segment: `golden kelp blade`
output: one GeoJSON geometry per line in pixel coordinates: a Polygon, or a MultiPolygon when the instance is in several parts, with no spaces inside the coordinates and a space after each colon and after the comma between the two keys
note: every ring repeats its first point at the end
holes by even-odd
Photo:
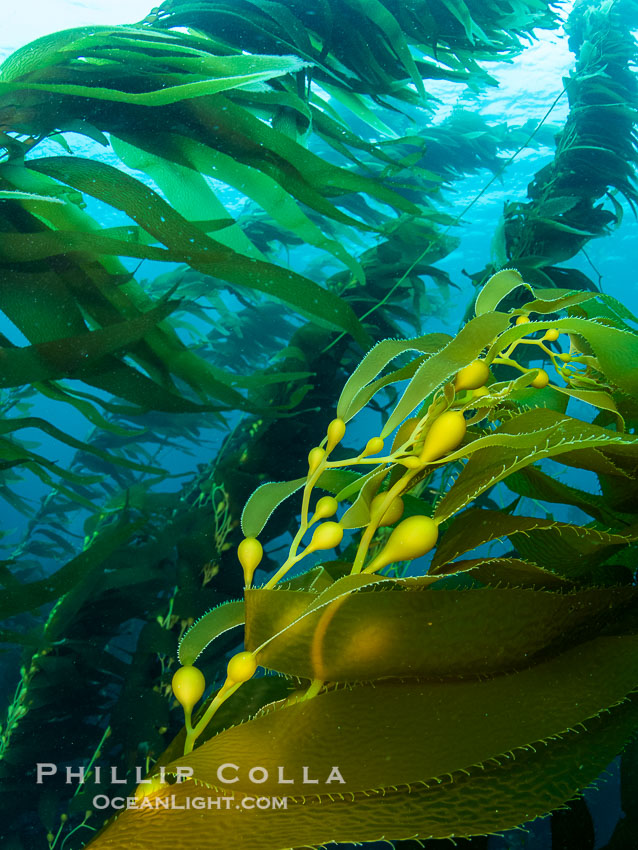
{"type": "Polygon", "coordinates": [[[89,845],[96,850],[172,850],[176,848],[270,850],[343,841],[459,836],[495,832],[515,826],[561,805],[597,776],[635,730],[638,705],[629,695],[638,680],[638,637],[598,638],[524,671],[479,682],[388,682],[330,691],[310,700],[267,710],[251,721],[227,730],[173,764],[193,767],[194,782],[164,787],[148,798],[143,809],[126,811],[89,845]],[[287,809],[244,810],[248,798],[287,796],[287,809]],[[239,779],[229,794],[220,785],[217,768],[228,761],[239,766],[239,779]],[[187,809],[186,798],[231,798],[227,808],[187,809]],[[265,783],[252,784],[247,772],[258,765],[270,773],[265,783]],[[325,782],[336,765],[345,782],[325,782]],[[278,766],[284,773],[294,784],[278,783],[278,766]],[[165,799],[171,809],[154,809],[157,798],[165,799]],[[303,766],[317,784],[303,784],[303,766]]]}
{"type": "Polygon", "coordinates": [[[444,777],[440,783],[420,784],[409,790],[386,790],[330,800],[309,797],[302,803],[289,800],[287,810],[242,810],[242,795],[220,794],[189,782],[172,787],[172,811],[126,811],[88,846],[93,850],[212,850],[283,850],[296,846],[312,846],[333,840],[345,842],[390,839],[459,837],[496,832],[516,825],[548,812],[573,796],[582,784],[592,782],[637,727],[638,705],[631,701],[590,722],[587,731],[575,732],[545,748],[542,744],[536,752],[529,750],[502,756],[502,765],[491,762],[475,770],[444,777]],[[187,798],[227,797],[230,801],[210,810],[185,810],[187,798]]]}
{"type": "MultiPolygon", "coordinates": [[[[455,677],[506,672],[528,664],[538,653],[580,628],[580,640],[599,633],[602,618],[612,622],[623,607],[636,601],[638,593],[634,588],[588,588],[565,593],[523,588],[477,588],[472,591],[437,589],[430,576],[412,579],[379,581],[368,590],[345,594],[321,606],[321,596],[309,592],[259,588],[246,591],[246,649],[258,649],[260,665],[289,675],[335,682],[372,680],[387,677],[455,677]]],[[[336,593],[340,581],[323,593],[336,593]]]]}

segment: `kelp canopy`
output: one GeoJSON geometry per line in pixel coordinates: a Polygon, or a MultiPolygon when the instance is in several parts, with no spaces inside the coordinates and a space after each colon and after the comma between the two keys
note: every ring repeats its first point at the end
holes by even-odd
{"type": "MultiPolygon", "coordinates": [[[[557,5],[529,0],[488,2],[324,0],[320,2],[166,2],[135,26],[83,28],[54,34],[17,51],[0,69],[0,308],[6,320],[0,340],[0,460],[6,510],[23,512],[27,528],[21,539],[7,532],[2,565],[4,642],[21,648],[8,679],[17,688],[3,721],[0,768],[5,795],[31,783],[11,806],[1,831],[7,848],[82,847],[106,815],[94,809],[95,773],[83,787],[68,787],[59,775],[43,786],[32,784],[35,762],[116,765],[134,783],[134,766],[167,763],[179,754],[180,717],[169,689],[181,636],[207,644],[220,629],[208,619],[188,633],[191,622],[242,592],[236,553],[245,502],[244,532],[267,545],[260,569],[274,573],[282,564],[274,540],[298,530],[298,504],[287,500],[262,527],[271,509],[306,482],[308,449],[319,444],[345,379],[372,362],[376,370],[339,407],[345,419],[367,406],[384,418],[386,439],[411,411],[397,402],[401,382],[420,375],[444,339],[420,343],[412,360],[400,342],[379,368],[374,343],[427,332],[429,319],[447,309],[455,282],[439,264],[458,244],[444,189],[477,168],[501,172],[508,153],[536,144],[537,129],[491,124],[458,110],[435,124],[433,87],[477,93],[494,82],[481,62],[513,61],[534,30],[558,26],[557,5]]],[[[515,267],[537,291],[531,308],[528,288],[512,287],[475,305],[477,316],[526,309],[569,335],[582,374],[561,390],[525,385],[509,363],[494,366],[495,381],[516,384],[512,404],[496,396],[484,407],[503,444],[451,459],[452,488],[441,470],[404,495],[406,516],[436,516],[444,529],[428,575],[462,574],[469,582],[432,594],[427,578],[351,594],[327,640],[322,672],[330,683],[364,679],[371,684],[353,690],[330,686],[313,699],[235,725],[318,676],[307,658],[318,625],[308,616],[262,658],[278,675],[252,679],[221,706],[200,741],[232,726],[212,747],[291,718],[291,736],[276,733],[286,759],[317,729],[317,759],[336,731],[378,696],[375,726],[396,756],[397,775],[364,776],[363,788],[415,783],[413,796],[388,795],[389,822],[404,824],[391,838],[474,834],[469,845],[487,847],[481,833],[500,831],[556,807],[597,775],[622,748],[633,728],[632,603],[636,471],[631,448],[636,416],[634,317],[615,300],[592,298],[598,287],[572,260],[592,238],[607,235],[635,202],[636,46],[627,22],[636,19],[636,0],[592,1],[578,3],[566,26],[577,63],[565,86],[570,112],[551,163],[537,173],[525,199],[507,201],[491,265],[471,275],[478,288],[499,268],[515,267]],[[415,724],[437,704],[436,724],[452,720],[440,678],[458,677],[470,704],[510,716],[514,710],[502,673],[512,671],[527,699],[529,745],[582,724],[587,734],[557,738],[547,761],[526,750],[504,770],[511,788],[534,773],[538,788],[563,769],[567,792],[536,804],[510,798],[509,821],[469,818],[456,771],[522,747],[521,732],[496,723],[490,749],[430,765],[418,748],[405,755],[415,724]],[[598,477],[600,494],[548,473],[541,444],[524,444],[530,463],[506,465],[505,455],[537,430],[560,445],[575,400],[589,411],[560,463],[598,477]],[[341,649],[362,643],[347,625],[363,616],[369,624],[402,622],[406,644],[388,642],[387,654],[351,671],[341,649]],[[556,690],[594,668],[602,672],[582,715],[550,713],[556,690]],[[402,655],[419,641],[422,606],[436,598],[443,630],[410,675],[402,655]],[[516,644],[496,631],[474,646],[479,617],[517,623],[524,612],[531,624],[516,644]],[[423,832],[405,808],[423,812],[427,797],[439,826],[423,832]],[[498,538],[509,539],[497,558],[472,551],[498,538]],[[470,646],[487,664],[485,688],[477,681],[470,646]],[[570,775],[579,757],[591,766],[582,783],[570,775]],[[396,604],[413,599],[413,621],[396,604]],[[520,661],[534,640],[535,665],[520,661]],[[595,332],[621,333],[616,346],[595,332]],[[579,523],[567,522],[568,507],[578,510],[579,523]],[[502,479],[505,497],[487,487],[502,479]],[[408,676],[400,688],[385,680],[408,676]]],[[[355,482],[352,469],[325,492],[354,496],[348,536],[320,580],[296,584],[293,608],[280,607],[283,590],[248,591],[246,648],[260,647],[278,617],[294,622],[304,605],[340,582],[363,537],[379,476],[355,482]]],[[[289,818],[258,821],[265,847],[376,839],[373,816],[363,799],[349,824],[317,808],[327,834],[289,818]]],[[[557,847],[593,848],[591,819],[581,798],[551,820],[557,847]]],[[[514,345],[525,330],[506,329],[509,318],[416,397],[426,401],[503,331],[514,345]]],[[[200,661],[208,682],[224,683],[225,655],[241,637],[230,629],[200,661]]],[[[465,784],[487,801],[501,780],[493,770],[486,783],[471,770],[465,784]]],[[[623,793],[630,795],[635,759],[630,746],[623,759],[623,793]]],[[[618,850],[634,828],[629,814],[608,846],[618,850]]],[[[520,368],[531,367],[532,346],[518,345],[520,368]]]]}

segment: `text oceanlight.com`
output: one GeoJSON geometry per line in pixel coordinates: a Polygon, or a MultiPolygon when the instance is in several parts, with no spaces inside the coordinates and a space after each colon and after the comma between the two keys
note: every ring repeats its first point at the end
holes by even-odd
{"type": "Polygon", "coordinates": [[[94,795],[93,805],[96,810],[103,810],[109,808],[120,810],[126,809],[201,810],[207,809],[226,810],[235,809],[250,810],[287,809],[288,801],[286,797],[243,797],[239,798],[225,797],[184,797],[177,800],[174,795],[137,798],[133,797],[111,797],[105,794],[94,795]]]}

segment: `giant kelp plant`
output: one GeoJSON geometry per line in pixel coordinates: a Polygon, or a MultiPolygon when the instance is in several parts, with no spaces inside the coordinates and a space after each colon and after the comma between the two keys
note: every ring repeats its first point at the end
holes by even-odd
{"type": "MultiPolygon", "coordinates": [[[[545,458],[596,473],[608,503],[626,499],[625,476],[638,468],[638,437],[624,432],[614,394],[636,395],[637,334],[574,315],[571,307],[591,307],[596,295],[556,289],[534,291],[516,272],[505,270],[494,276],[476,298],[476,315],[454,339],[439,334],[381,342],[369,352],[347,382],[323,442],[310,451],[305,479],[262,485],[248,501],[241,520],[246,537],[237,549],[246,582],[245,601],[222,604],[195,623],[182,637],[173,688],[186,713],[186,731],[138,789],[137,802],[90,845],[94,848],[224,846],[232,829],[234,847],[283,848],[339,841],[468,836],[513,827],[559,806],[594,779],[636,729],[636,586],[626,547],[638,537],[634,516],[618,516],[613,528],[591,521],[581,525],[473,507],[480,495],[515,474],[524,476],[545,458]],[[221,706],[251,681],[258,665],[300,679],[300,687],[285,699],[269,703],[253,717],[235,723],[192,750],[221,706]],[[261,588],[250,588],[263,551],[257,538],[274,507],[303,488],[299,529],[281,566],[261,588]],[[381,431],[348,457],[333,461],[332,452],[347,436],[346,423],[390,383],[409,381],[381,431]],[[190,716],[206,685],[194,662],[219,634],[245,622],[245,650],[230,658],[225,680],[193,723],[190,716]],[[616,411],[619,426],[608,430],[554,409],[573,395],[597,409],[616,411]],[[338,557],[280,584],[294,566],[313,552],[338,549],[347,531],[362,528],[361,536],[338,557]],[[205,790],[227,799],[227,809],[193,817],[192,811],[165,811],[169,801],[201,797],[205,790]],[[437,546],[426,576],[394,578],[379,574],[389,565],[417,560],[437,546]],[[281,771],[285,765],[289,806],[244,811],[245,797],[282,794],[281,771]],[[512,541],[518,556],[458,558],[503,535],[512,541]],[[496,309],[509,292],[523,285],[530,291],[522,309],[509,314],[496,309]],[[544,367],[521,367],[514,352],[526,344],[558,376],[555,384],[544,367]],[[419,352],[403,366],[381,376],[388,364],[407,352],[419,352]],[[445,468],[459,459],[467,461],[452,484],[445,468]],[[495,377],[500,366],[521,371],[515,379],[495,377]],[[187,767],[193,771],[187,782],[170,782],[187,767]],[[344,501],[351,504],[338,520],[332,519],[344,501]],[[334,494],[314,499],[315,487],[334,494]],[[433,479],[439,482],[433,504],[430,497],[433,479]]],[[[577,503],[590,518],[599,510],[584,493],[577,503]]]]}
{"type": "MultiPolygon", "coordinates": [[[[619,194],[634,203],[635,43],[626,22],[636,15],[635,0],[578,3],[568,24],[577,64],[564,86],[571,108],[552,163],[536,175],[527,202],[506,204],[494,265],[472,275],[479,286],[501,267],[516,266],[536,289],[535,301],[510,273],[494,278],[457,342],[441,335],[400,343],[407,326],[421,336],[430,316],[446,310],[452,281],[436,263],[457,245],[440,190],[480,166],[502,173],[508,154],[540,140],[539,127],[494,126],[460,112],[432,127],[428,80],[477,91],[492,82],[480,61],[513,58],[532,29],[557,24],[549,3],[325,2],[310,10],[294,2],[167,2],[136,26],[71,29],[18,50],[0,69],[0,309],[23,337],[2,337],[2,471],[6,504],[27,515],[27,534],[3,556],[3,640],[23,647],[8,680],[16,690],[2,729],[2,788],[14,798],[1,832],[7,848],[79,848],[106,817],[93,806],[96,764],[116,765],[135,788],[134,766],[168,764],[183,752],[179,715],[170,688],[180,636],[180,660],[188,665],[217,632],[243,622],[241,594],[236,552],[244,503],[244,532],[267,546],[259,567],[276,574],[282,562],[268,543],[289,532],[299,542],[309,520],[308,448],[321,443],[339,388],[352,371],[338,414],[343,422],[367,403],[386,419],[384,436],[426,400],[403,454],[361,458],[373,474],[361,480],[340,441],[319,462],[310,483],[355,501],[346,516],[321,524],[316,551],[341,543],[338,561],[279,587],[246,591],[246,650],[277,674],[224,685],[225,655],[241,637],[231,630],[198,660],[207,681],[222,683],[212,720],[188,741],[192,759],[267,723],[324,729],[327,744],[338,726],[331,700],[361,699],[367,713],[382,681],[389,701],[373,710],[380,724],[410,726],[390,697],[404,686],[433,689],[442,678],[496,703],[501,671],[534,689],[598,658],[614,676],[617,646],[631,643],[634,502],[632,316],[613,300],[591,297],[598,287],[581,272],[560,265],[622,220],[619,194]],[[389,531],[369,516],[374,491],[401,493],[405,522],[436,518],[424,537],[441,537],[427,577],[390,579],[370,571],[366,552],[381,553],[389,531]],[[440,462],[420,445],[433,417],[467,411],[468,431],[440,462]],[[495,624],[498,604],[547,623],[547,631],[521,634],[503,657],[511,616],[477,645],[480,616],[495,624]],[[61,774],[42,786],[33,785],[36,761],[89,766],[87,784],[68,789],[61,774]],[[557,450],[561,464],[597,475],[602,497],[553,476],[538,461],[557,450]],[[423,605],[451,605],[472,608],[445,612],[433,654],[421,633],[423,605]],[[528,370],[541,352],[526,326],[488,318],[500,314],[547,319],[541,372],[528,370]],[[449,378],[485,356],[492,372],[485,395],[449,378]],[[480,475],[492,454],[514,499],[508,506],[480,475]],[[405,643],[375,639],[370,631],[401,616],[405,643]],[[509,533],[512,549],[495,559],[470,550],[509,533]],[[300,524],[292,498],[261,528],[270,510],[297,487],[306,489],[300,524]],[[566,416],[568,399],[589,403],[595,423],[566,416]],[[442,346],[456,358],[422,385],[442,346]],[[395,382],[419,377],[406,401],[397,401],[395,382]],[[56,410],[91,425],[88,437],[67,426],[56,410]],[[23,485],[35,474],[43,496],[35,507],[23,485]],[[77,156],[78,133],[105,153],[77,156]],[[565,505],[585,512],[581,526],[565,521],[565,505]],[[488,664],[477,683],[471,648],[488,664]],[[348,646],[351,667],[333,666],[348,646]],[[170,272],[155,275],[153,262],[170,263],[170,272]],[[353,634],[351,613],[369,626],[353,634]],[[358,589],[341,594],[344,580],[358,589]]],[[[531,713],[550,702],[529,703],[529,742],[492,735],[490,753],[456,752],[472,777],[464,796],[461,773],[406,753],[388,731],[396,774],[350,775],[353,796],[384,787],[400,828],[392,836],[486,833],[522,822],[567,800],[619,752],[631,732],[631,664],[624,659],[613,682],[599,681],[586,717],[548,713],[548,728],[534,725],[531,713]],[[555,795],[508,801],[510,816],[480,823],[481,798],[510,783],[503,753],[541,791],[543,771],[564,771],[555,795]],[[574,779],[571,766],[579,751],[591,759],[592,776],[574,779]],[[545,763],[521,748],[542,739],[552,754],[545,763]],[[436,805],[453,812],[457,800],[466,820],[439,820],[436,805]],[[501,763],[481,785],[470,766],[501,763]],[[446,774],[436,803],[429,781],[446,774]]],[[[334,816],[318,801],[303,829],[289,813],[267,813],[263,846],[378,838],[365,805],[334,816]]],[[[558,847],[594,847],[585,806],[577,800],[551,820],[558,847]]],[[[147,812],[129,814],[97,839],[117,847],[119,829],[145,842],[147,812]]],[[[623,757],[623,795],[632,794],[632,748],[623,757]]],[[[416,700],[400,701],[412,718],[431,717],[416,700]]],[[[613,836],[617,850],[633,828],[627,816],[613,836]]]]}

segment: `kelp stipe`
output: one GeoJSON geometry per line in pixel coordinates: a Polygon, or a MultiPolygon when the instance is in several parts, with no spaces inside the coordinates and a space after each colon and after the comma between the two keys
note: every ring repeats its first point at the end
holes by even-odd
{"type": "MultiPolygon", "coordinates": [[[[483,835],[511,828],[557,809],[593,781],[635,734],[638,706],[634,692],[638,674],[637,600],[634,572],[621,558],[638,534],[620,515],[605,527],[596,519],[582,525],[485,509],[481,498],[498,483],[528,481],[528,494],[542,502],[543,459],[594,472],[613,503],[638,465],[638,437],[623,430],[623,405],[637,396],[632,364],[638,339],[621,321],[602,324],[581,315],[601,295],[531,288],[514,269],[493,276],[477,297],[474,318],[453,338],[442,339],[388,340],[371,349],[346,384],[323,442],[310,450],[306,479],[260,487],[248,501],[241,521],[247,538],[239,557],[250,574],[243,601],[217,607],[184,634],[182,660],[189,664],[228,626],[245,620],[245,651],[230,661],[227,682],[199,712],[207,720],[222,703],[261,681],[248,678],[256,665],[300,681],[299,690],[205,740],[185,755],[180,737],[151,773],[151,784],[139,788],[136,810],[125,811],[90,844],[98,850],[228,846],[273,850],[324,843],[483,835]],[[282,565],[262,587],[254,587],[260,554],[256,541],[274,508],[301,488],[300,528],[282,565]],[[410,378],[381,431],[348,458],[331,460],[333,448],[348,439],[348,423],[384,386],[410,378]],[[335,558],[288,579],[285,574],[308,555],[335,547],[355,528],[362,532],[335,558]],[[608,428],[573,417],[564,410],[571,396],[616,419],[608,428]],[[388,565],[421,557],[435,552],[426,575],[397,577],[379,573],[388,565]],[[496,556],[470,556],[474,549],[501,536],[511,539],[516,551],[496,556]],[[189,798],[227,797],[228,810],[188,812],[189,798]],[[241,810],[257,792],[267,801],[287,796],[287,809],[241,810]],[[524,305],[508,313],[498,311],[499,304],[519,286],[525,289],[524,305]],[[536,366],[519,366],[515,356],[522,346],[534,346],[536,366]],[[420,354],[393,372],[392,360],[413,350],[420,354]],[[178,766],[192,769],[192,778],[173,785],[178,766]],[[440,472],[450,465],[461,469],[455,480],[440,472]],[[316,488],[334,494],[320,497],[313,512],[316,488]]],[[[598,507],[572,487],[570,501],[595,518],[598,507]]]]}

